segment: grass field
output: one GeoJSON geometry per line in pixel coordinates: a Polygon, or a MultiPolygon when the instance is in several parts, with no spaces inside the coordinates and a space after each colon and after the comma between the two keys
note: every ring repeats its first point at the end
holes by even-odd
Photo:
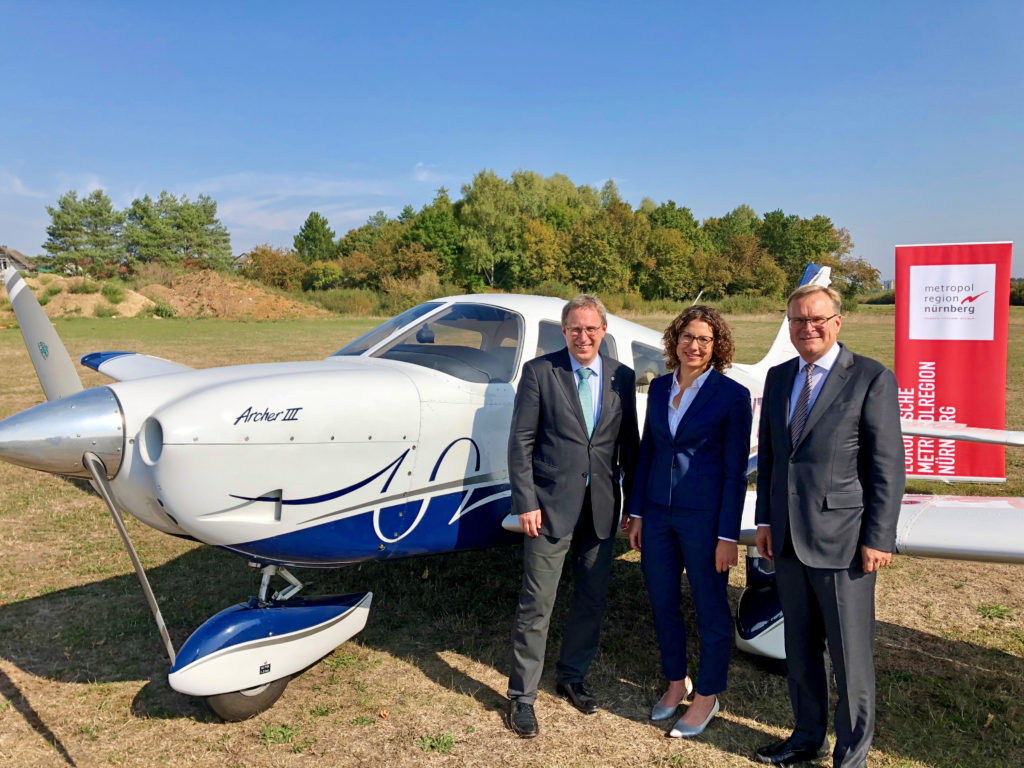
{"type": "MultiPolygon", "coordinates": [[[[791,717],[785,681],[749,656],[734,654],[722,714],[695,744],[669,740],[645,718],[662,685],[653,630],[636,556],[620,540],[602,646],[590,678],[606,709],[587,719],[555,697],[552,673],[545,674],[537,708],[543,734],[531,743],[515,739],[502,723],[508,640],[521,571],[518,548],[372,564],[330,572],[302,573],[309,594],[374,590],[374,607],[365,631],[293,681],[273,709],[245,723],[221,724],[201,702],[172,692],[166,681],[167,659],[107,511],[86,485],[0,463],[0,542],[5,558],[0,585],[0,763],[15,766],[493,766],[746,766],[755,747],[788,733],[791,717]]],[[[878,768],[1024,765],[1024,594],[1021,567],[899,557],[878,579],[878,730],[870,764],[878,768]]],[[[261,360],[313,359],[327,355],[377,322],[371,319],[250,323],[119,319],[60,321],[57,327],[73,356],[103,349],[135,349],[201,367],[261,360]]],[[[257,580],[238,557],[160,534],[131,520],[127,523],[149,573],[176,646],[207,617],[254,592],[257,580]]],[[[43,399],[18,332],[0,328],[0,418],[22,410],[43,399]]],[[[852,348],[892,364],[892,308],[872,308],[847,316],[840,338],[852,348]]],[[[1007,394],[1009,427],[1024,429],[1024,314],[1013,308],[1007,394]]],[[[740,362],[753,362],[774,337],[780,317],[732,317],[740,362]]],[[[1008,484],[1003,488],[914,486],[919,491],[1024,495],[1024,450],[1007,450],[1008,484]]],[[[565,622],[566,600],[558,603],[549,641],[556,650],[565,622]]],[[[733,572],[730,597],[737,600],[743,576],[733,572]]],[[[639,320],[660,329],[668,317],[646,317],[639,320]]],[[[107,379],[85,371],[87,387],[107,379]]]]}

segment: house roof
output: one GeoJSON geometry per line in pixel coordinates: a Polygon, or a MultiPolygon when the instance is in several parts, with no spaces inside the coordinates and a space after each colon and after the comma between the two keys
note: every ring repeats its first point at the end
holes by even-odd
{"type": "Polygon", "coordinates": [[[28,258],[18,251],[4,245],[0,245],[0,259],[5,259],[10,267],[20,270],[27,270],[32,268],[28,258]]]}

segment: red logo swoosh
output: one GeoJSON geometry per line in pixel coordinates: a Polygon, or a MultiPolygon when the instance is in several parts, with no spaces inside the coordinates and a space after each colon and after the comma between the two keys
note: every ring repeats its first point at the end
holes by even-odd
{"type": "Polygon", "coordinates": [[[979,298],[989,292],[985,291],[981,293],[973,296],[968,296],[964,298],[961,302],[962,305],[968,303],[972,303],[979,298]]]}

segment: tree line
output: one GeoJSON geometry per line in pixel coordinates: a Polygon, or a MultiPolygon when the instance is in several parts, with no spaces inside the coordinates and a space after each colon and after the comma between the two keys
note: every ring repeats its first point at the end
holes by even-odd
{"type": "Polygon", "coordinates": [[[337,238],[323,215],[312,211],[294,238],[292,250],[262,246],[249,253],[244,272],[249,276],[280,287],[319,290],[341,287],[386,290],[396,281],[410,281],[428,273],[460,290],[534,291],[552,283],[599,293],[634,293],[646,299],[691,299],[700,292],[710,299],[727,295],[782,296],[798,281],[808,261],[831,266],[836,285],[847,295],[879,288],[879,271],[849,254],[853,245],[847,230],[836,228],[826,215],[804,218],[777,210],[760,215],[744,204],[721,216],[698,221],[690,209],[670,201],[658,204],[646,198],[636,210],[621,198],[613,181],[600,188],[575,184],[561,173],[546,178],[531,171],[518,171],[505,180],[491,171],[480,171],[462,190],[462,198],[453,202],[444,187],[419,212],[407,205],[395,219],[379,211],[364,224],[337,238]]]}
{"type": "MultiPolygon", "coordinates": [[[[461,188],[462,198],[453,201],[444,187],[420,211],[407,204],[395,219],[379,211],[363,225],[338,237],[322,214],[312,211],[294,237],[292,249],[260,245],[244,256],[243,275],[279,288],[321,291],[336,288],[361,288],[387,292],[402,284],[429,279],[468,293],[489,290],[544,292],[559,288],[604,293],[635,294],[647,299],[687,300],[701,293],[711,299],[729,295],[781,297],[796,283],[808,261],[832,267],[834,284],[847,296],[878,289],[878,270],[851,255],[851,235],[822,214],[806,218],[776,210],[760,215],[744,204],[721,216],[698,221],[690,209],[671,200],[659,204],[645,198],[637,209],[624,200],[611,180],[599,188],[575,184],[562,173],[546,177],[531,171],[516,171],[507,180],[486,169],[461,188]]],[[[231,264],[230,235],[216,217],[216,202],[202,194],[194,201],[162,192],[157,199],[136,199],[125,211],[116,211],[102,190],[81,199],[72,190],[47,209],[52,219],[44,246],[55,268],[73,266],[93,276],[129,275],[142,263],[157,262],[178,266],[224,268],[231,264]]]]}
{"type": "Polygon", "coordinates": [[[128,277],[143,263],[156,262],[171,266],[228,269],[233,263],[229,233],[216,216],[217,204],[209,196],[201,195],[194,201],[162,191],[155,201],[148,195],[134,201],[124,210],[116,210],[104,190],[96,190],[81,199],[75,190],[61,195],[56,206],[46,207],[51,218],[43,248],[48,255],[36,259],[40,266],[97,278],[128,277]]]}

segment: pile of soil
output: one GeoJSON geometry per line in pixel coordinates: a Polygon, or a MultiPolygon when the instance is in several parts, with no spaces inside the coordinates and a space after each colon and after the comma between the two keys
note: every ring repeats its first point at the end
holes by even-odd
{"type": "Polygon", "coordinates": [[[140,294],[154,302],[162,302],[171,306],[178,317],[216,317],[224,319],[243,319],[266,320],[293,318],[315,318],[332,316],[330,312],[314,306],[278,295],[251,283],[233,279],[209,270],[202,270],[175,277],[170,287],[157,284],[141,287],[140,294]]]}
{"type": "MultiPolygon", "coordinates": [[[[176,317],[215,317],[232,320],[271,320],[289,318],[309,318],[332,317],[331,313],[318,307],[281,296],[259,286],[206,270],[183,274],[173,279],[170,287],[160,284],[145,285],[137,292],[125,288],[125,298],[113,306],[118,317],[148,316],[154,313],[157,301],[173,307],[176,317]]],[[[107,308],[111,305],[101,293],[81,294],[71,293],[69,288],[82,280],[51,274],[46,276],[25,278],[27,284],[44,305],[44,310],[49,317],[95,317],[97,307],[107,308]],[[54,292],[58,285],[63,290],[54,292]]],[[[2,302],[0,306],[0,323],[15,319],[8,303],[2,302]]]]}

